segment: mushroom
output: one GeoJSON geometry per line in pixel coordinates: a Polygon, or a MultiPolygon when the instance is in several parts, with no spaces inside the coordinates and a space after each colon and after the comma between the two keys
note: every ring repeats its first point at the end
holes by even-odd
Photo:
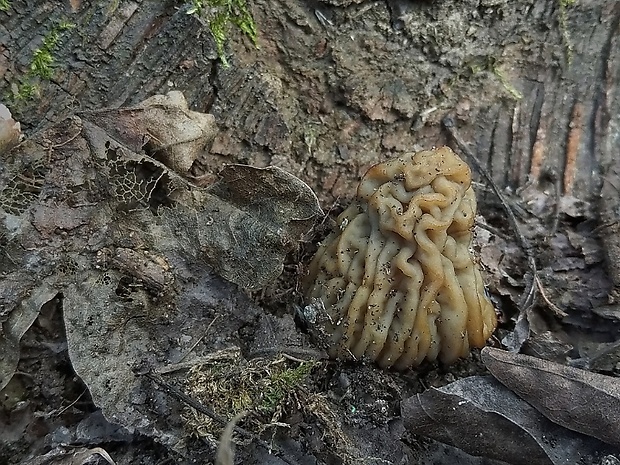
{"type": "Polygon", "coordinates": [[[338,217],[339,229],[326,238],[313,258],[303,284],[306,297],[312,301],[319,301],[324,317],[316,319],[321,331],[328,336],[331,357],[368,357],[383,367],[392,367],[401,370],[418,365],[424,360],[439,359],[446,364],[467,356],[471,347],[482,347],[495,329],[496,319],[494,308],[486,295],[482,277],[470,249],[476,206],[475,193],[471,190],[471,169],[448,147],[404,155],[373,166],[363,177],[358,187],[356,200],[338,217]]]}

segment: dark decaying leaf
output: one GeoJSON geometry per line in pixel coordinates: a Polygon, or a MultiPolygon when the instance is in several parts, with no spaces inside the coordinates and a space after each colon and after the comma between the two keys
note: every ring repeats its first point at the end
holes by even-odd
{"type": "MultiPolygon", "coordinates": [[[[1,324],[0,337],[0,391],[6,386],[12,377],[17,367],[19,360],[19,343],[22,337],[38,317],[40,310],[43,305],[51,300],[57,295],[58,291],[43,283],[31,291],[30,295],[22,299],[20,304],[9,313],[7,319],[1,324]]],[[[10,284],[10,281],[6,280],[0,286],[0,292],[7,290],[6,284],[10,284]]]]}
{"type": "Polygon", "coordinates": [[[281,273],[283,260],[321,212],[316,196],[305,183],[277,168],[226,167],[221,181],[211,189],[194,185],[183,172],[203,151],[217,129],[213,117],[189,111],[183,99],[174,96],[153,98],[132,109],[105,110],[71,117],[26,141],[0,156],[0,257],[0,348],[4,363],[0,363],[0,381],[5,384],[12,378],[17,362],[19,340],[38,315],[40,306],[60,292],[63,297],[63,312],[71,361],[105,415],[131,428],[154,431],[135,397],[141,383],[135,380],[130,365],[149,353],[153,363],[167,363],[200,339],[202,333],[214,320],[214,311],[219,318],[211,330],[218,333],[218,348],[236,344],[235,333],[255,317],[258,311],[238,289],[215,274],[248,289],[258,289],[281,273]],[[182,338],[187,348],[176,340],[182,338]]]}
{"type": "Polygon", "coordinates": [[[611,448],[597,440],[566,429],[550,421],[528,404],[491,377],[475,376],[459,380],[439,389],[434,388],[402,401],[401,414],[405,427],[409,431],[456,447],[472,455],[503,461],[514,465],[547,464],[557,465],[571,463],[597,463],[601,454],[612,452],[611,448]]]}
{"type": "Polygon", "coordinates": [[[207,190],[223,205],[211,209],[210,217],[215,220],[213,224],[198,231],[199,242],[209,261],[221,275],[247,289],[258,289],[281,274],[284,256],[283,251],[291,250],[303,234],[308,231],[321,211],[318,200],[312,190],[298,178],[277,167],[259,168],[243,165],[228,165],[220,173],[221,180],[207,190]]]}
{"type": "Polygon", "coordinates": [[[610,444],[620,447],[620,379],[598,374],[521,354],[515,354],[488,347],[482,350],[482,359],[489,371],[502,383],[533,406],[552,421],[565,427],[597,438],[610,444]]]}
{"type": "Polygon", "coordinates": [[[113,185],[117,185],[116,194],[125,209],[140,210],[140,202],[156,212],[153,218],[144,217],[145,209],[131,213],[142,218],[133,222],[144,224],[146,228],[156,229],[161,247],[183,248],[186,254],[202,258],[223,277],[247,289],[259,289],[281,273],[284,256],[295,246],[301,235],[310,228],[315,218],[322,214],[316,195],[307,185],[297,178],[274,166],[263,169],[236,165],[224,167],[220,181],[210,188],[200,188],[186,181],[187,172],[178,173],[168,168],[182,166],[184,171],[191,165],[213,134],[213,119],[194,116],[194,112],[175,106],[169,108],[157,101],[155,108],[141,106],[128,110],[109,110],[89,113],[84,133],[93,153],[103,158],[113,185]],[[154,132],[156,121],[167,121],[157,131],[157,138],[149,140],[149,153],[161,155],[155,159],[136,154],[142,143],[141,134],[154,132]],[[191,129],[184,139],[171,129],[178,126],[191,129]],[[127,187],[135,178],[142,183],[134,187],[137,193],[127,193],[127,187]],[[157,119],[149,113],[156,110],[157,119]],[[166,118],[160,113],[169,111],[166,118]],[[201,133],[199,123],[204,126],[201,133]]]}
{"type": "Polygon", "coordinates": [[[614,372],[620,365],[620,339],[611,343],[601,343],[584,341],[578,346],[581,357],[577,359],[571,359],[569,365],[575,367],[598,372],[614,372]]]}
{"type": "Polygon", "coordinates": [[[603,317],[603,318],[612,320],[616,323],[620,322],[620,304],[610,304],[608,305],[603,305],[593,308],[592,311],[599,316],[603,317]]]}
{"type": "Polygon", "coordinates": [[[235,205],[244,210],[251,212],[253,216],[275,224],[286,223],[291,239],[299,237],[309,230],[317,216],[321,213],[315,194],[303,181],[289,173],[277,167],[259,168],[246,165],[232,164],[224,167],[219,174],[220,180],[208,189],[213,194],[235,205]]]}
{"type": "Polygon", "coordinates": [[[552,331],[545,331],[530,336],[524,343],[522,349],[523,353],[543,359],[554,361],[561,361],[566,360],[568,354],[573,348],[573,346],[557,337],[552,331]]]}
{"type": "Polygon", "coordinates": [[[511,350],[515,352],[519,351],[530,336],[530,324],[528,314],[531,313],[531,309],[529,308],[519,313],[514,330],[507,335],[502,341],[502,344],[511,350]]]}

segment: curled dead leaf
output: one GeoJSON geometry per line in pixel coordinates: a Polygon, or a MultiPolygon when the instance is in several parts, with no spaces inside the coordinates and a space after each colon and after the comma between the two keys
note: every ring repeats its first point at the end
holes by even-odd
{"type": "Polygon", "coordinates": [[[0,103],[0,155],[9,150],[19,143],[21,135],[20,123],[15,121],[12,117],[11,113],[7,107],[0,103]]]}

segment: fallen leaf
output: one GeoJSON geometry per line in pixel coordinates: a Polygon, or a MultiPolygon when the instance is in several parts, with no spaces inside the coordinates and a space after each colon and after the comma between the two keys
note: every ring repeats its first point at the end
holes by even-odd
{"type": "Polygon", "coordinates": [[[620,379],[602,375],[521,354],[516,354],[493,348],[487,347],[482,350],[482,360],[494,377],[552,421],[571,430],[592,436],[620,448],[620,379]]]}
{"type": "Polygon", "coordinates": [[[125,147],[136,153],[144,152],[151,157],[161,162],[181,176],[187,176],[194,162],[204,151],[206,146],[212,142],[218,130],[213,115],[191,111],[182,93],[178,91],[173,91],[165,95],[155,95],[133,107],[85,112],[79,114],[80,117],[103,129],[107,135],[125,147]]]}
{"type": "Polygon", "coordinates": [[[610,448],[597,440],[566,429],[550,421],[528,404],[491,377],[475,376],[459,380],[439,389],[431,388],[423,393],[401,401],[401,414],[405,427],[409,431],[456,447],[471,455],[485,457],[515,465],[548,464],[557,465],[571,463],[593,463],[600,453],[611,452],[610,448]]]}
{"type": "MultiPolygon", "coordinates": [[[[17,367],[19,360],[19,343],[22,337],[38,317],[42,306],[51,300],[58,294],[58,290],[45,283],[42,283],[31,291],[30,295],[22,299],[17,307],[16,307],[9,313],[7,318],[2,322],[0,334],[0,375],[0,391],[7,385],[13,376],[17,367]]],[[[8,304],[5,292],[11,288],[4,285],[10,285],[10,281],[4,281],[0,287],[0,308],[8,304]]]]}
{"type": "Polygon", "coordinates": [[[234,285],[258,290],[281,273],[285,257],[322,212],[313,191],[300,180],[278,168],[226,167],[219,182],[207,190],[195,185],[171,167],[185,168],[211,136],[213,117],[191,113],[172,95],[129,110],[110,110],[66,119],[1,155],[0,186],[0,306],[0,352],[0,387],[10,381],[19,360],[19,340],[39,314],[40,306],[61,292],[70,358],[74,368],[88,386],[94,401],[107,417],[122,425],[161,437],[153,414],[131,396],[142,395],[131,365],[144,359],[159,363],[181,356],[177,337],[197,341],[216,315],[222,316],[212,328],[220,345],[231,345],[239,328],[259,320],[257,307],[234,285]],[[144,137],[157,135],[153,155],[164,154],[160,161],[142,152],[144,137]],[[175,131],[182,126],[198,137],[193,141],[175,131]]]}
{"type": "Polygon", "coordinates": [[[3,152],[7,152],[12,148],[19,143],[21,136],[20,124],[13,119],[11,114],[7,107],[0,103],[0,156],[3,152]]]}

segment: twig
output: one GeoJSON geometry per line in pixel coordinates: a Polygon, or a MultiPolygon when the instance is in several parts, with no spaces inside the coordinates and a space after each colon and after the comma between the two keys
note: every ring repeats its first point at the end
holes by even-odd
{"type": "MultiPolygon", "coordinates": [[[[142,374],[148,379],[152,381],[169,394],[207,416],[224,427],[228,424],[228,420],[214,412],[214,411],[189,396],[176,387],[166,382],[159,376],[151,372],[142,374]]],[[[253,434],[242,428],[234,426],[234,431],[243,436],[250,439],[257,439],[253,434]]],[[[259,439],[258,439],[259,443],[263,442],[259,439]]]]}
{"type": "Polygon", "coordinates": [[[283,358],[296,362],[301,363],[306,363],[309,361],[299,358],[298,358],[283,352],[282,354],[281,354],[283,358]]]}
{"type": "Polygon", "coordinates": [[[549,300],[545,293],[544,288],[537,274],[535,277],[535,281],[542,298],[552,311],[557,317],[566,317],[567,313],[560,308],[549,300]]]}
{"type": "Polygon", "coordinates": [[[220,362],[227,359],[232,363],[235,363],[236,358],[240,356],[240,351],[237,349],[234,350],[226,349],[224,350],[208,354],[204,356],[198,356],[187,361],[169,364],[161,367],[156,370],[157,374],[163,375],[182,370],[190,369],[196,366],[208,364],[216,362],[220,362]]]}
{"type": "Polygon", "coordinates": [[[494,235],[505,240],[508,238],[504,235],[503,232],[496,228],[490,225],[485,222],[481,222],[476,220],[475,225],[479,227],[488,231],[494,235]]]}
{"type": "Polygon", "coordinates": [[[272,347],[261,348],[254,351],[247,356],[248,360],[268,355],[280,355],[290,360],[302,363],[326,359],[327,357],[325,353],[318,350],[292,347],[287,347],[285,348],[276,346],[272,347]],[[303,356],[310,358],[308,359],[302,359],[303,356]]]}
{"type": "Polygon", "coordinates": [[[515,233],[520,246],[524,249],[528,257],[532,256],[529,245],[520,231],[516,218],[506,199],[487,171],[484,168],[480,162],[469,148],[458,132],[454,119],[450,116],[445,116],[442,123],[459,147],[459,148],[468,159],[474,167],[485,179],[493,191],[500,201],[504,210],[508,217],[509,222],[515,233]]]}
{"type": "Polygon", "coordinates": [[[340,197],[339,195],[335,200],[330,207],[327,212],[325,212],[321,222],[313,228],[316,230],[320,225],[321,227],[330,216],[331,213],[338,204],[340,197]]]}
{"type": "Polygon", "coordinates": [[[507,216],[508,221],[516,237],[517,242],[524,252],[527,259],[527,265],[532,275],[520,300],[519,305],[520,312],[524,312],[534,299],[536,291],[537,270],[534,255],[528,242],[521,232],[515,216],[506,199],[487,171],[469,148],[460,135],[456,127],[456,122],[452,116],[448,115],[441,120],[444,127],[457,144],[459,148],[476,170],[487,182],[499,200],[507,216]]]}
{"type": "Polygon", "coordinates": [[[197,339],[197,340],[190,348],[186,353],[181,356],[177,363],[179,363],[183,361],[195,348],[204,338],[208,333],[210,329],[213,325],[220,315],[218,313],[213,319],[207,327],[202,336],[197,339]]]}
{"type": "Polygon", "coordinates": [[[65,407],[56,413],[56,417],[60,415],[77,403],[87,391],[87,389],[85,389],[75,400],[65,407]]]}
{"type": "Polygon", "coordinates": [[[226,426],[222,434],[221,434],[218,448],[215,463],[215,465],[234,465],[234,452],[232,446],[233,442],[232,439],[233,432],[236,425],[248,412],[241,412],[234,417],[226,426]]]}
{"type": "MultiPolygon", "coordinates": [[[[229,421],[216,413],[211,409],[192,398],[174,386],[168,383],[159,376],[151,372],[141,373],[137,373],[145,377],[153,382],[173,397],[188,405],[201,413],[205,414],[214,421],[224,427],[229,426],[229,421]]],[[[262,440],[256,435],[238,426],[234,426],[233,431],[256,442],[260,446],[270,452],[275,451],[279,458],[290,465],[294,465],[293,462],[289,461],[280,450],[271,446],[266,442],[262,440]]]]}
{"type": "Polygon", "coordinates": [[[51,161],[51,159],[52,153],[55,149],[60,148],[66,145],[74,140],[80,135],[82,134],[83,129],[80,124],[80,126],[79,130],[75,133],[75,134],[71,136],[66,140],[60,143],[56,144],[52,144],[46,147],[47,151],[47,159],[48,165],[51,161]]]}
{"type": "Polygon", "coordinates": [[[77,132],[75,134],[64,141],[60,143],[57,144],[53,144],[51,148],[54,149],[62,147],[66,145],[77,138],[82,132],[82,128],[79,128],[81,129],[77,132]]]}

